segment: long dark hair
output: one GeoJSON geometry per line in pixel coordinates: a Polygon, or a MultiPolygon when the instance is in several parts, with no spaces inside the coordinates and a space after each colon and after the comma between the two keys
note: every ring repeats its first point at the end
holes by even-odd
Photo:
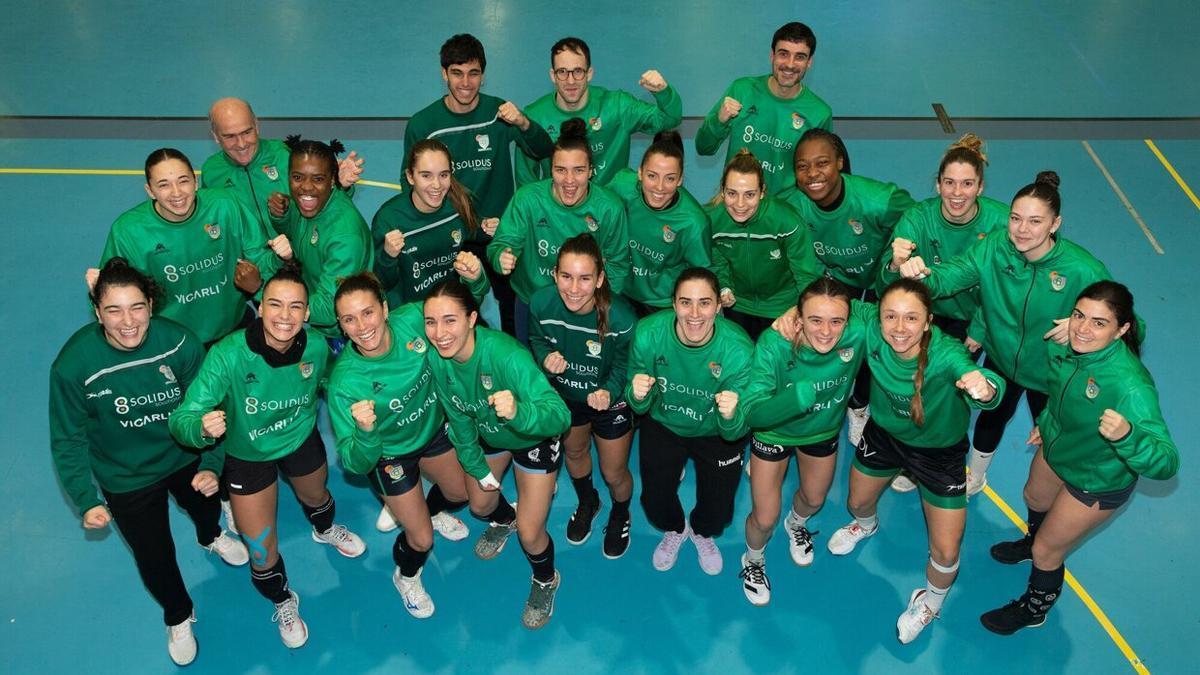
{"type": "MultiPolygon", "coordinates": [[[[910,414],[913,421],[917,426],[923,426],[925,419],[923,407],[922,392],[926,368],[928,364],[928,352],[932,334],[932,328],[923,332],[919,345],[919,350],[917,358],[917,370],[914,376],[914,394],[911,400],[910,409],[910,414]]],[[[932,300],[928,289],[925,284],[913,279],[900,278],[889,284],[879,296],[880,307],[887,296],[895,292],[907,292],[917,296],[932,320],[932,300]]]]}
{"type": "MultiPolygon", "coordinates": [[[[565,241],[559,251],[556,263],[556,270],[566,254],[584,255],[590,257],[595,264],[597,281],[604,272],[604,265],[603,256],[598,244],[590,233],[585,232],[565,241]]],[[[598,338],[602,345],[609,326],[609,312],[611,305],[611,293],[608,282],[594,288],[594,293],[598,338]]]]}
{"type": "Polygon", "coordinates": [[[450,200],[453,207],[472,235],[478,226],[478,219],[468,190],[457,180],[453,174],[454,163],[450,151],[446,145],[437,139],[423,139],[414,144],[408,151],[405,166],[409,167],[410,174],[414,169],[417,156],[427,152],[441,152],[446,158],[447,162],[451,169],[450,184],[447,196],[450,200]]]}

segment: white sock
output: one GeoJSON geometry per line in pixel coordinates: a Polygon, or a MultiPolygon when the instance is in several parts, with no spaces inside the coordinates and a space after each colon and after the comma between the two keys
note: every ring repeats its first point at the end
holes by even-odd
{"type": "Polygon", "coordinates": [[[985,475],[994,456],[994,452],[988,453],[982,453],[972,447],[969,457],[968,463],[968,467],[970,471],[976,478],[985,475]]]}
{"type": "Polygon", "coordinates": [[[792,528],[805,527],[810,516],[802,516],[798,514],[792,509],[789,513],[785,522],[785,526],[792,528]]]}
{"type": "Polygon", "coordinates": [[[867,517],[855,517],[856,521],[862,529],[868,532],[874,531],[877,528],[878,522],[877,514],[873,514],[867,517]]]}
{"type": "Polygon", "coordinates": [[[935,614],[939,613],[944,601],[949,588],[940,588],[936,586],[930,581],[927,580],[926,594],[923,599],[924,604],[935,614]]]}
{"type": "Polygon", "coordinates": [[[759,549],[755,549],[747,544],[747,553],[746,558],[748,562],[756,562],[761,563],[765,562],[765,554],[764,556],[765,546],[759,549]]]}

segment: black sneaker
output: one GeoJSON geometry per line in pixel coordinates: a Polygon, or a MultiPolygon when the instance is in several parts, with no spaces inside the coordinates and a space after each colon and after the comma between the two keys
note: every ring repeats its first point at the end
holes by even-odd
{"type": "Polygon", "coordinates": [[[593,522],[599,513],[600,505],[598,493],[593,492],[594,500],[580,502],[567,524],[566,535],[568,543],[575,545],[581,545],[589,539],[592,531],[593,522]]]}
{"type": "Polygon", "coordinates": [[[630,518],[627,514],[623,519],[619,520],[610,517],[604,529],[603,554],[607,559],[617,559],[623,556],[630,546],[630,518]]]}
{"type": "Polygon", "coordinates": [[[1017,564],[1025,561],[1032,560],[1032,548],[1033,538],[1027,535],[1019,540],[999,543],[992,546],[990,550],[991,556],[997,561],[1004,564],[1017,564]]]}
{"type": "Polygon", "coordinates": [[[1038,627],[1044,624],[1046,619],[1046,613],[1033,613],[1022,600],[1015,600],[1002,607],[988,612],[980,616],[981,624],[988,630],[1001,635],[1010,635],[1023,628],[1030,627],[1038,627]]]}

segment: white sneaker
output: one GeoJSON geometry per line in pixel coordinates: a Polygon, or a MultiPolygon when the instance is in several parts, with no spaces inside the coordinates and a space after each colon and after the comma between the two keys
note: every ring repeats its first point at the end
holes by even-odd
{"type": "Polygon", "coordinates": [[[863,529],[856,520],[838,530],[829,538],[828,549],[833,555],[846,555],[852,552],[859,542],[875,534],[878,529],[878,525],[870,530],[863,529]]]}
{"type": "Polygon", "coordinates": [[[851,445],[857,448],[862,438],[864,428],[870,417],[869,405],[861,408],[848,408],[848,438],[851,445]]]}
{"type": "Polygon", "coordinates": [[[913,590],[907,609],[898,617],[897,624],[898,639],[903,644],[907,644],[913,641],[935,619],[941,615],[933,612],[924,602],[923,597],[927,591],[922,588],[913,590]]]}
{"type": "Polygon", "coordinates": [[[470,533],[468,526],[460,519],[453,515],[447,512],[441,512],[431,517],[431,522],[434,530],[449,541],[460,541],[467,538],[470,533]]]}
{"type": "Polygon", "coordinates": [[[204,547],[207,551],[216,553],[226,563],[232,566],[241,566],[247,564],[249,560],[248,550],[242,541],[229,536],[224,530],[209,545],[204,547]]]}
{"type": "Polygon", "coordinates": [[[384,504],[376,520],[375,527],[380,532],[390,532],[395,530],[400,526],[391,512],[388,506],[384,504]]]}
{"type": "Polygon", "coordinates": [[[404,601],[406,610],[414,617],[420,619],[428,618],[434,613],[435,607],[431,598],[424,588],[420,578],[421,570],[414,577],[406,577],[401,574],[400,568],[396,567],[392,576],[394,585],[404,601]]]}
{"type": "Polygon", "coordinates": [[[701,536],[691,532],[689,535],[691,540],[697,548],[700,568],[708,575],[717,575],[722,571],[723,565],[723,557],[713,538],[701,536]]]}
{"type": "Polygon", "coordinates": [[[812,533],[805,526],[795,524],[790,517],[785,518],[785,528],[788,533],[788,544],[790,556],[797,566],[808,566],[812,564],[814,557],[814,553],[812,541],[812,533]]]}
{"type": "Polygon", "coordinates": [[[220,504],[226,525],[225,529],[230,533],[236,536],[240,536],[240,532],[237,527],[234,518],[230,501],[228,500],[220,500],[220,504]]]}
{"type": "Polygon", "coordinates": [[[903,493],[907,493],[916,490],[918,487],[915,482],[902,472],[896,475],[893,479],[890,485],[892,490],[903,493]]]}
{"type": "Polygon", "coordinates": [[[366,549],[365,543],[355,534],[351,532],[343,525],[335,524],[323,534],[312,530],[312,538],[315,542],[332,545],[342,555],[349,558],[354,558],[362,555],[366,549]]]}
{"type": "Polygon", "coordinates": [[[743,580],[743,590],[746,597],[753,606],[766,606],[770,600],[770,584],[765,572],[765,561],[750,562],[744,552],[741,558],[742,568],[738,576],[743,580]]]}
{"type": "Polygon", "coordinates": [[[275,611],[272,617],[272,621],[277,623],[282,642],[288,647],[294,649],[303,646],[308,638],[308,630],[298,611],[300,601],[297,593],[290,591],[290,599],[275,605],[275,611]]]}
{"type": "Polygon", "coordinates": [[[190,625],[196,621],[194,613],[180,624],[167,627],[168,641],[167,645],[169,654],[173,662],[180,666],[186,666],[193,662],[197,655],[198,645],[190,625]]]}
{"type": "Polygon", "coordinates": [[[654,568],[659,571],[668,571],[675,565],[682,543],[691,533],[689,527],[685,526],[685,530],[681,532],[675,532],[669,531],[664,534],[662,539],[655,549],[652,558],[654,568]]]}
{"type": "Polygon", "coordinates": [[[987,485],[987,474],[984,472],[976,473],[968,471],[966,478],[966,496],[969,498],[981,492],[987,485]]]}

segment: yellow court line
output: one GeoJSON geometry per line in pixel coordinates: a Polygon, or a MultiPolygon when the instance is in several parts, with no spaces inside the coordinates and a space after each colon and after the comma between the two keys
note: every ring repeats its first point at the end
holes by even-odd
{"type": "Polygon", "coordinates": [[[1150,139],[1144,139],[1144,142],[1157,157],[1180,187],[1190,199],[1196,208],[1200,209],[1200,200],[1178,173],[1164,155],[1150,139]]]}
{"type": "MultiPolygon", "coordinates": [[[[1149,675],[1150,672],[1128,643],[1087,591],[1072,573],[1068,569],[1065,573],[1065,580],[1070,587],[1077,594],[1094,617],[1127,659],[1135,671],[1143,675],[1149,675]]],[[[1027,533],[1027,526],[1024,520],[992,489],[985,485],[984,492],[988,497],[1001,511],[1011,521],[1019,528],[1022,533],[1027,533]]]]}
{"type": "Polygon", "coordinates": [[[1161,255],[1166,254],[1150,230],[1100,159],[1087,141],[1083,139],[1082,145],[1104,176],[1127,210],[1141,229],[1157,253],[1161,255]]]}
{"type": "MultiPolygon", "coordinates": [[[[108,169],[64,169],[42,168],[0,168],[0,174],[19,175],[133,175],[142,176],[144,171],[134,170],[108,169]]],[[[398,191],[404,191],[401,184],[360,179],[357,184],[392,189],[398,191]]],[[[196,171],[197,176],[203,171],[196,171]]]]}

